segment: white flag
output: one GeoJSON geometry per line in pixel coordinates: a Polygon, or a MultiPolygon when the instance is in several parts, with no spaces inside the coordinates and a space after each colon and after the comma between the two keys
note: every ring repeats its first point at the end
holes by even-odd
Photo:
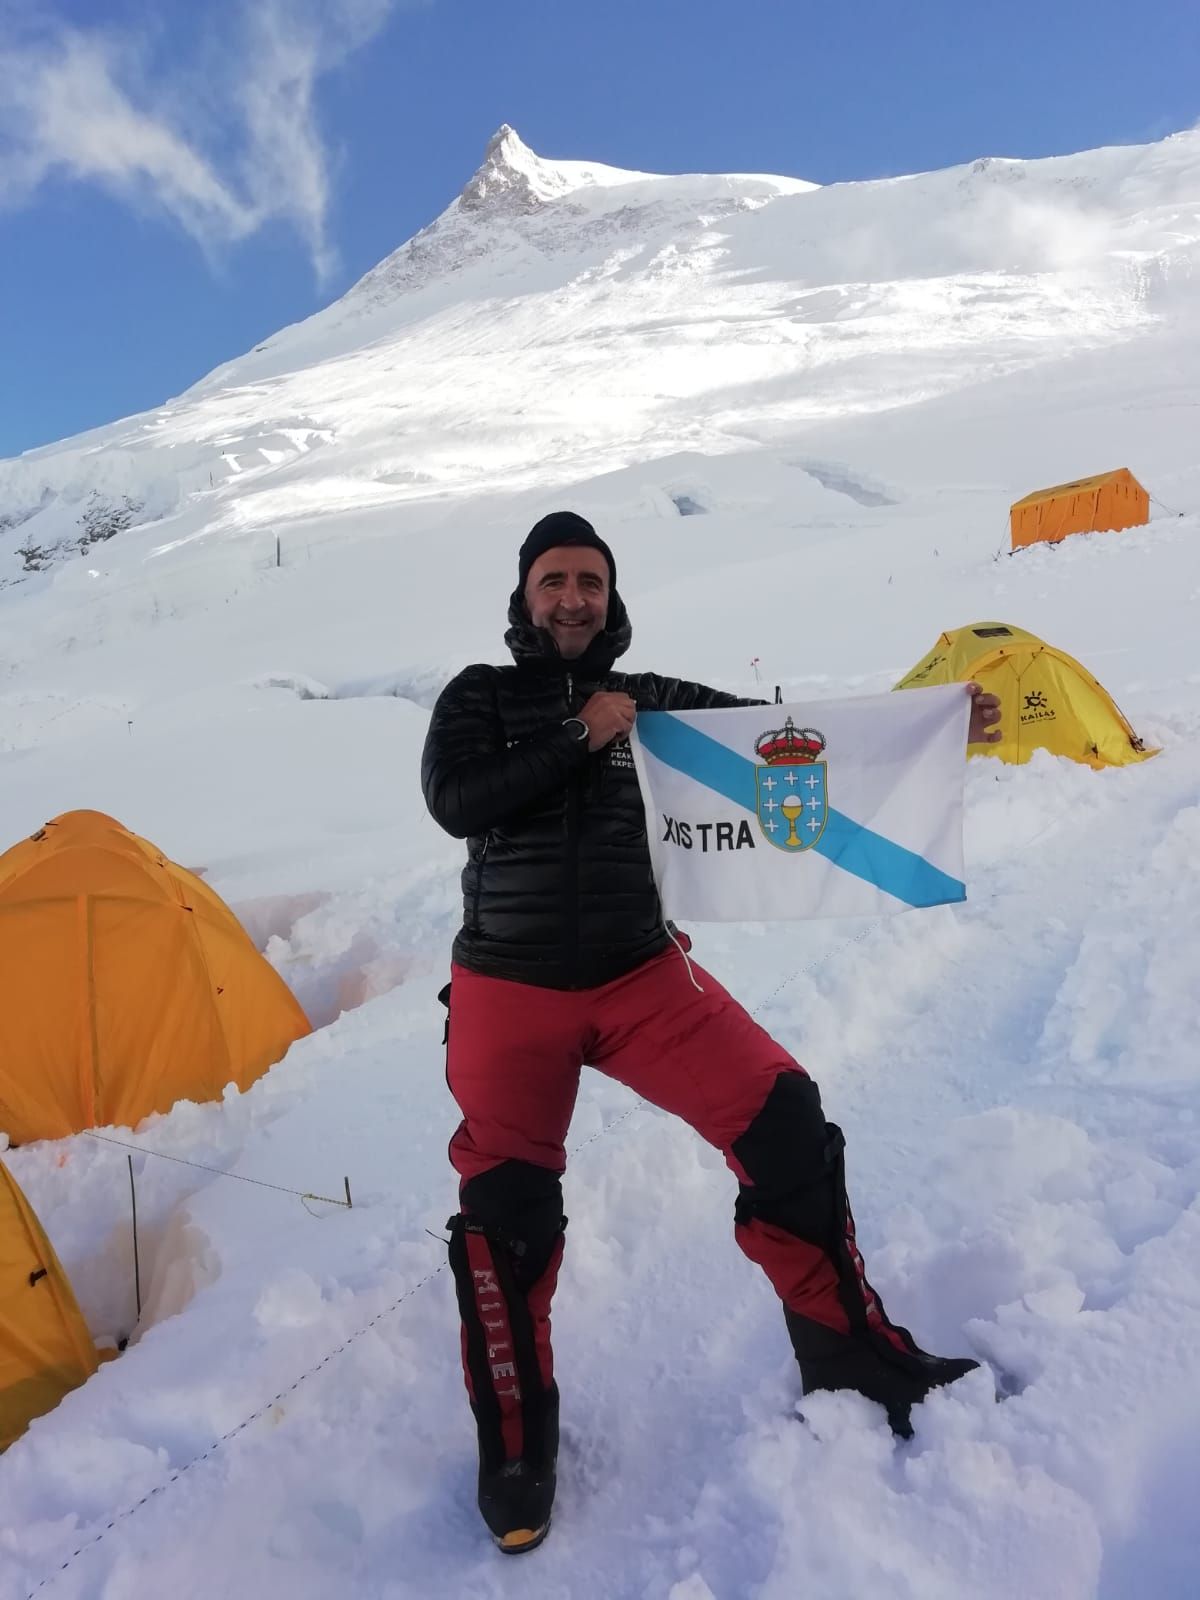
{"type": "Polygon", "coordinates": [[[639,713],[630,739],[646,811],[652,860],[665,912],[671,917],[713,921],[764,921],[872,915],[963,900],[962,795],[970,699],[958,684],[853,699],[700,711],[639,713]]]}

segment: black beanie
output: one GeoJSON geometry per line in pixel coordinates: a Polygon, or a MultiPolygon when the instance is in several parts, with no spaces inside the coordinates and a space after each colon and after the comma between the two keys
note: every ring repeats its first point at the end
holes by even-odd
{"type": "Polygon", "coordinates": [[[555,547],[586,546],[597,550],[605,557],[609,570],[610,590],[615,591],[617,578],[615,560],[609,547],[586,519],[572,512],[562,511],[549,514],[536,523],[520,548],[518,590],[523,595],[530,568],[540,555],[555,547]]]}

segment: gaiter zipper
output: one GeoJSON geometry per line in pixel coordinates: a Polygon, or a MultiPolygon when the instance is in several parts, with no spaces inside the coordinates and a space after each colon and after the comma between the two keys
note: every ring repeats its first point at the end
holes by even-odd
{"type": "MultiPolygon", "coordinates": [[[[564,943],[566,974],[570,987],[578,987],[579,921],[578,846],[580,790],[580,774],[573,774],[568,782],[565,826],[566,830],[564,872],[564,901],[566,937],[564,943]]],[[[566,680],[568,717],[575,713],[573,675],[568,672],[566,680]]]]}

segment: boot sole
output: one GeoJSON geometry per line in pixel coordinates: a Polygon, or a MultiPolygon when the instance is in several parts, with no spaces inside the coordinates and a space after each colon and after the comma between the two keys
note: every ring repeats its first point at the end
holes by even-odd
{"type": "Polygon", "coordinates": [[[504,1536],[492,1534],[493,1539],[498,1549],[504,1554],[513,1555],[525,1554],[537,1548],[543,1542],[549,1531],[550,1519],[538,1529],[514,1529],[504,1536]]]}

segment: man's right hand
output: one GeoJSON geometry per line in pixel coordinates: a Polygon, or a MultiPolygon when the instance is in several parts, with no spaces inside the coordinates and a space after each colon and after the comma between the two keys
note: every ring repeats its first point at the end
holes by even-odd
{"type": "Polygon", "coordinates": [[[576,715],[587,725],[589,732],[588,751],[597,751],[615,739],[628,736],[633,726],[636,714],[635,701],[623,692],[600,691],[592,695],[576,715]]]}

